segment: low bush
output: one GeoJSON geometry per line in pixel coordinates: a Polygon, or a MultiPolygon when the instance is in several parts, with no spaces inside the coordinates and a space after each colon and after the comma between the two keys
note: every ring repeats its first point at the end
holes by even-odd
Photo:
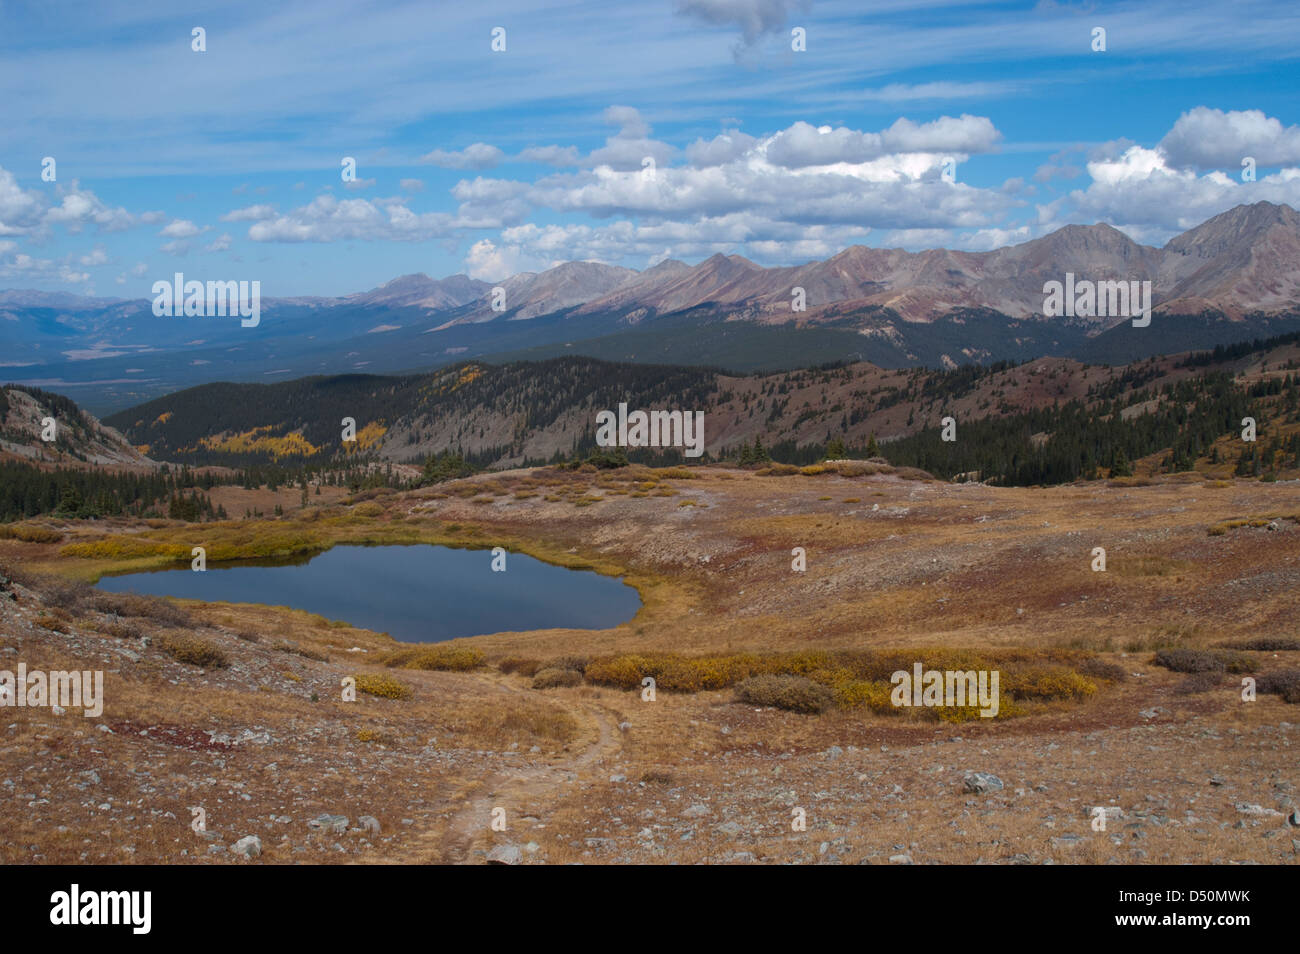
{"type": "Polygon", "coordinates": [[[1229,649],[1259,651],[1300,651],[1300,640],[1287,637],[1266,636],[1253,638],[1238,642],[1221,644],[1221,648],[1229,649]]]}
{"type": "Polygon", "coordinates": [[[140,639],[144,635],[138,627],[130,623],[119,621],[114,621],[102,624],[97,627],[98,631],[107,636],[120,639],[140,639]]]}
{"type": "Polygon", "coordinates": [[[412,694],[411,687],[387,674],[383,673],[363,673],[355,675],[356,688],[360,691],[378,697],[399,700],[408,699],[412,694]]]}
{"type": "Polygon", "coordinates": [[[1250,672],[1255,668],[1253,659],[1245,654],[1229,650],[1206,650],[1182,648],[1157,650],[1153,660],[1154,664],[1178,672],[1186,673],[1209,672],[1250,672]]]}
{"type": "Polygon", "coordinates": [[[192,626],[192,617],[185,609],[164,599],[130,593],[108,593],[95,590],[93,594],[93,608],[102,613],[141,618],[146,618],[161,624],[181,628],[192,626]]]}
{"type": "Polygon", "coordinates": [[[1289,669],[1263,675],[1259,677],[1256,683],[1257,692],[1263,694],[1273,694],[1281,696],[1287,703],[1300,704],[1300,669],[1289,669]]]}
{"type": "Polygon", "coordinates": [[[0,525],[0,539],[16,539],[24,542],[39,543],[51,543],[61,541],[64,537],[64,533],[36,524],[20,524],[0,525]]]}
{"type": "Polygon", "coordinates": [[[528,677],[534,676],[540,670],[544,668],[544,664],[539,660],[527,657],[507,656],[497,661],[497,668],[504,673],[516,673],[528,677]]]}
{"type": "Polygon", "coordinates": [[[737,699],[748,704],[773,707],[789,711],[808,713],[821,713],[832,707],[835,701],[834,695],[830,689],[806,677],[790,675],[761,675],[745,679],[736,686],[737,699]]]}
{"type": "Polygon", "coordinates": [[[396,650],[380,656],[377,661],[391,668],[432,670],[469,671],[482,665],[485,656],[478,649],[437,646],[424,646],[396,650]]]}
{"type": "Polygon", "coordinates": [[[1122,666],[1097,658],[1091,658],[1081,663],[1077,671],[1086,676],[1111,682],[1124,682],[1127,677],[1127,672],[1122,666]]]}
{"type": "Polygon", "coordinates": [[[540,670],[535,674],[532,684],[532,689],[545,689],[561,687],[571,687],[579,685],[582,681],[582,677],[580,673],[572,669],[553,667],[540,670]]]}
{"type": "Polygon", "coordinates": [[[1223,680],[1223,673],[1215,671],[1202,671],[1189,675],[1173,689],[1175,693],[1182,695],[1201,693],[1217,688],[1223,680]]]}
{"type": "Polygon", "coordinates": [[[182,633],[169,633],[163,635],[158,642],[159,649],[179,662],[208,669],[229,667],[229,659],[220,648],[209,642],[193,635],[182,633]]]}

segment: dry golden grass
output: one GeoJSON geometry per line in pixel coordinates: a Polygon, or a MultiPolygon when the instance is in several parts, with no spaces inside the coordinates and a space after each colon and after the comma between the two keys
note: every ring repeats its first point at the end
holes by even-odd
{"type": "MultiPolygon", "coordinates": [[[[62,755],[24,783],[48,805],[0,800],[0,822],[11,835],[0,861],[126,861],[209,861],[183,809],[220,790],[224,839],[260,832],[267,861],[472,861],[497,838],[482,819],[498,803],[512,818],[508,839],[542,845],[536,860],[724,862],[737,850],[771,861],[826,862],[818,844],[844,836],[850,850],[837,860],[885,863],[901,842],[918,862],[1053,860],[1061,862],[1279,860],[1284,841],[1236,826],[1235,801],[1268,802],[1271,782],[1294,777],[1282,722],[1300,723],[1300,710],[1271,694],[1245,706],[1232,679],[1197,693],[1179,693],[1184,676],[1151,664],[1156,650],[1300,636],[1300,595],[1278,575],[1300,552],[1293,522],[1277,532],[1243,523],[1214,536],[1210,529],[1252,515],[1293,513],[1288,487],[1236,481],[1225,487],[1154,480],[1033,490],[944,485],[887,474],[787,474],[702,470],[557,471],[545,468],[321,507],[281,520],[203,525],[216,553],[313,552],[344,542],[503,546],[560,564],[625,576],[645,602],[635,619],[603,631],[559,630],[489,635],[453,645],[414,647],[307,612],[276,608],[121,599],[110,610],[74,587],[43,606],[22,606],[27,665],[71,668],[87,638],[132,651],[108,674],[106,732],[24,709],[2,752],[8,769],[45,747],[62,755]],[[905,666],[921,658],[962,667],[973,659],[1003,667],[1016,718],[945,723],[930,713],[882,708],[879,674],[844,662],[905,666]],[[836,704],[819,715],[736,701],[735,687],[747,657],[807,660],[803,670],[774,668],[836,691],[836,704]],[[86,816],[74,773],[92,768],[115,805],[141,800],[139,778],[150,778],[176,818],[142,817],[128,826],[86,816]],[[1174,824],[1121,832],[1121,845],[1092,834],[1080,807],[1092,801],[1137,807],[1154,794],[1174,824]],[[641,701],[638,664],[608,685],[534,678],[545,669],[592,672],[634,655],[672,663],[658,673],[693,691],[661,690],[653,703],[641,701]],[[342,854],[304,831],[304,820],[325,811],[378,815],[384,838],[342,854]],[[266,730],[272,740],[224,750],[195,749],[138,734],[158,726],[231,735],[266,730]],[[163,638],[180,629],[229,657],[229,669],[200,670],[166,655],[163,638]],[[652,853],[637,835],[698,801],[713,812],[689,840],[657,836],[652,853]],[[340,680],[351,673],[408,686],[405,699],[368,695],[343,703],[340,680]],[[999,773],[1007,790],[975,800],[968,817],[959,777],[966,769],[999,773]],[[788,805],[773,800],[788,789],[809,804],[809,832],[790,832],[788,805]],[[1217,773],[1233,778],[1232,796],[1207,797],[1206,778],[1217,773]],[[746,833],[734,840],[716,835],[715,822],[743,818],[746,833]],[[1108,548],[1108,572],[1090,571],[1092,547],[1108,548]],[[807,548],[807,572],[791,571],[792,547],[807,548]],[[282,833],[264,820],[280,813],[295,819],[282,833]],[[76,641],[41,626],[40,618],[75,632],[76,641]],[[589,848],[586,837],[609,837],[614,848],[589,848]],[[1068,832],[1083,838],[1071,848],[1051,841],[1068,832]],[[1182,825],[1186,810],[1207,822],[1182,825]]],[[[90,580],[103,571],[187,561],[192,529],[170,521],[60,525],[60,541],[0,540],[0,560],[90,580]]],[[[1296,667],[1300,652],[1254,652],[1264,674],[1296,667]]]]}

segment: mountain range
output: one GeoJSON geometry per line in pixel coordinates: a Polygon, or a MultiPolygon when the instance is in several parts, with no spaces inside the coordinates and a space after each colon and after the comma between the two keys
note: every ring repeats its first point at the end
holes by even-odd
{"type": "Polygon", "coordinates": [[[273,382],[309,374],[414,372],[474,358],[502,360],[581,354],[608,360],[721,366],[736,371],[787,369],[845,360],[867,360],[885,367],[934,366],[1053,356],[1108,363],[1300,330],[1300,214],[1288,206],[1261,202],[1231,209],[1157,247],[1141,245],[1107,224],[1071,225],[1025,243],[984,252],[937,249],[918,252],[853,246],[823,261],[768,269],[739,256],[719,254],[695,265],[669,259],[643,271],[592,262],[569,262],[487,283],[461,274],[438,280],[422,274],[402,276],[376,288],[343,297],[265,298],[256,330],[228,318],[156,318],[149,300],[82,298],[64,293],[0,291],[0,364],[15,381],[66,392],[101,414],[182,388],[214,380],[273,382]],[[1150,328],[1134,329],[1124,316],[1048,318],[1043,315],[1044,283],[1064,280],[1068,272],[1083,280],[1151,281],[1155,318],[1150,328]],[[795,289],[802,289],[805,310],[794,309],[795,289]]]}

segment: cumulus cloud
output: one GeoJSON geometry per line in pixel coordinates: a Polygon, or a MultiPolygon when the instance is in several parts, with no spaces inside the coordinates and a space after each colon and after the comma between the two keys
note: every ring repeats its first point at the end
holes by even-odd
{"type": "Polygon", "coordinates": [[[80,188],[77,180],[73,180],[69,187],[59,189],[59,204],[46,210],[44,223],[64,225],[70,232],[79,232],[85,225],[93,224],[103,231],[120,231],[135,225],[135,219],[123,208],[109,208],[92,192],[80,188]]]}
{"type": "Polygon", "coordinates": [[[266,204],[258,204],[234,210],[221,216],[221,220],[226,222],[259,221],[275,217],[277,213],[273,206],[266,204]]]}
{"type": "Polygon", "coordinates": [[[1176,168],[1204,171],[1216,169],[1239,169],[1243,158],[1252,157],[1260,167],[1300,165],[1300,125],[1285,126],[1277,119],[1266,115],[1262,110],[1224,111],[1200,106],[1182,114],[1158,145],[1170,164],[1176,168]]]}
{"type": "Polygon", "coordinates": [[[95,266],[109,264],[109,257],[103,247],[97,247],[89,253],[78,258],[78,263],[82,266],[95,266]]]}
{"type": "Polygon", "coordinates": [[[733,130],[718,135],[711,140],[698,139],[686,148],[686,158],[694,166],[701,168],[724,165],[737,159],[752,151],[757,143],[755,137],[733,130]]]}
{"type": "Polygon", "coordinates": [[[44,191],[21,189],[12,173],[0,166],[0,235],[27,235],[44,239],[53,226],[61,226],[71,233],[79,233],[89,224],[104,232],[121,231],[137,224],[139,220],[123,208],[106,206],[91,190],[82,189],[77,180],[57,187],[54,204],[44,191]]]}
{"type": "Polygon", "coordinates": [[[1300,206],[1300,170],[1291,167],[1248,184],[1217,170],[1203,174],[1188,169],[1172,167],[1162,148],[1148,149],[1134,144],[1114,158],[1100,157],[1086,163],[1091,182],[1086,188],[1070,192],[1070,220],[1106,221],[1133,234],[1142,234],[1146,240],[1166,239],[1236,205],[1263,200],[1300,206]]]}
{"type": "Polygon", "coordinates": [[[191,221],[184,219],[175,219],[161,230],[159,234],[165,237],[176,239],[190,238],[198,235],[204,230],[191,221]]]}
{"type": "MultiPolygon", "coordinates": [[[[76,270],[67,262],[59,262],[49,259],[37,259],[25,253],[19,253],[6,261],[0,261],[0,278],[9,279],[55,281],[67,284],[82,284],[90,280],[90,273],[76,270]]],[[[0,255],[6,251],[0,246],[0,255]]]]}
{"type": "Polygon", "coordinates": [[[249,228],[248,238],[261,242],[322,242],[356,240],[421,241],[449,234],[454,218],[446,213],[414,213],[399,200],[339,199],[330,194],[322,194],[306,205],[285,214],[257,221],[249,228]]]}
{"type": "Polygon", "coordinates": [[[22,235],[39,225],[43,206],[40,194],[21,189],[12,173],[0,166],[0,235],[22,235]]]}
{"type": "Polygon", "coordinates": [[[482,239],[472,245],[465,259],[466,274],[473,278],[484,281],[498,281],[523,271],[542,271],[553,263],[537,254],[526,250],[517,243],[500,246],[488,239],[482,239]]]}
{"type": "Polygon", "coordinates": [[[618,132],[607,138],[605,146],[595,150],[588,156],[585,165],[595,167],[603,166],[619,171],[641,170],[647,157],[653,159],[656,165],[667,164],[675,153],[675,149],[668,144],[650,138],[651,127],[636,108],[625,106],[611,106],[604,111],[603,117],[606,122],[619,127],[618,132]]]}
{"type": "Polygon", "coordinates": [[[232,243],[232,237],[229,233],[224,233],[204,247],[204,251],[210,253],[230,250],[232,243]]]}
{"type": "Polygon", "coordinates": [[[459,169],[487,169],[496,167],[504,159],[504,153],[497,147],[483,143],[475,143],[460,151],[447,151],[436,149],[420,157],[420,161],[446,168],[459,169]]]}
{"type": "Polygon", "coordinates": [[[992,151],[1001,136],[989,119],[964,114],[957,118],[945,116],[922,125],[902,117],[883,132],[864,132],[847,128],[815,127],[802,120],[775,135],[766,149],[766,159],[777,165],[794,169],[812,166],[827,166],[840,163],[860,164],[886,156],[913,153],[941,153],[965,155],[992,151]]]}

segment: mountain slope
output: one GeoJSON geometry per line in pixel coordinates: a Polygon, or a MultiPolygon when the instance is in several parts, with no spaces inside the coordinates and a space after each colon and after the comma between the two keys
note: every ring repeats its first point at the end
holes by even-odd
{"type": "Polygon", "coordinates": [[[115,429],[103,424],[66,397],[37,389],[9,385],[0,387],[0,459],[20,458],[26,461],[63,466],[91,465],[141,470],[157,468],[157,463],[145,456],[115,429]],[[43,440],[50,418],[54,423],[54,441],[43,440]]]}
{"type": "MultiPolygon", "coordinates": [[[[1064,409],[1077,406],[1088,421],[1067,427],[1071,440],[1087,441],[1105,427],[1111,442],[1122,445],[1130,413],[1148,414],[1162,407],[1173,434],[1189,420],[1179,408],[1204,400],[1214,411],[1191,434],[1206,447],[1210,438],[1230,437],[1241,416],[1247,387],[1262,382],[1282,384],[1300,364],[1300,333],[1285,340],[1240,348],[1192,362],[1171,356],[1124,367],[1089,366],[1068,359],[1042,358],[1021,364],[969,365],[949,371],[880,368],[870,364],[742,376],[701,368],[615,363],[575,356],[497,366],[472,361],[430,374],[390,378],[375,376],[318,377],[272,385],[212,384],[170,395],[107,419],[137,442],[150,444],[155,455],[192,464],[242,465],[272,460],[320,464],[361,451],[395,462],[418,462],[432,454],[454,449],[483,464],[506,466],[593,450],[596,413],[626,403],[630,409],[704,411],[706,451],[717,456],[744,443],[818,448],[835,436],[854,446],[905,440],[937,428],[943,416],[953,415],[965,429],[979,422],[1024,420],[1028,428],[1018,439],[1049,428],[1064,409]],[[1217,374],[1202,390],[1160,397],[1161,391],[1217,374]],[[356,419],[358,444],[344,445],[339,424],[344,416],[356,419]]],[[[1296,415],[1297,401],[1268,415],[1279,420],[1296,415]]],[[[933,459],[945,449],[921,448],[933,459]]]]}

